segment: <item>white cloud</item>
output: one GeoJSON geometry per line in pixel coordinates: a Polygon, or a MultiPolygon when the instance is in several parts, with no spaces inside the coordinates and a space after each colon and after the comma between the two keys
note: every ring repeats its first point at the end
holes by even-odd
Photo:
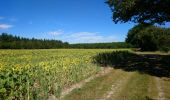
{"type": "Polygon", "coordinates": [[[64,31],[60,30],[56,30],[58,31],[52,31],[47,33],[54,36],[56,36],[60,35],[64,33],[64,31]]]}
{"type": "Polygon", "coordinates": [[[0,24],[0,29],[8,29],[12,27],[13,27],[13,25],[5,24],[0,24]]]}
{"type": "Polygon", "coordinates": [[[113,35],[102,34],[98,32],[65,32],[61,30],[59,30],[55,31],[47,32],[48,34],[52,36],[56,39],[61,40],[65,42],[74,43],[97,43],[112,42],[117,42],[118,40],[118,38],[113,35]],[[53,36],[57,36],[58,37],[55,37],[53,36]]]}
{"type": "Polygon", "coordinates": [[[73,43],[95,43],[108,42],[112,42],[116,41],[116,38],[113,36],[106,36],[99,34],[101,33],[91,32],[80,32],[76,33],[73,33],[65,37],[66,38],[68,42],[73,43]]]}

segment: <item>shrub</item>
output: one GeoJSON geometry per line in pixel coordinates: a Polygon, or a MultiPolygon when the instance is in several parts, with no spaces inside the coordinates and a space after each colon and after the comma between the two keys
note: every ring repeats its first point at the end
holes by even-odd
{"type": "Polygon", "coordinates": [[[112,52],[100,53],[95,56],[93,60],[93,62],[104,66],[109,66],[107,65],[112,66],[117,66],[118,64],[122,64],[121,63],[126,61],[134,57],[131,57],[135,55],[134,54],[128,51],[114,51],[112,52]]]}

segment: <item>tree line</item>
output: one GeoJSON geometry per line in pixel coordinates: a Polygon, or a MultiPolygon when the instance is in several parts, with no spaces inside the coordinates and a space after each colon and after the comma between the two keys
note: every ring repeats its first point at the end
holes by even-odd
{"type": "Polygon", "coordinates": [[[18,36],[14,36],[10,34],[4,33],[3,32],[0,36],[0,49],[47,49],[52,48],[50,49],[55,48],[67,48],[69,44],[67,42],[63,42],[59,40],[52,40],[42,39],[38,39],[32,38],[32,39],[20,37],[18,36]]]}
{"type": "Polygon", "coordinates": [[[74,44],[70,44],[70,47],[73,48],[89,49],[102,49],[106,48],[110,49],[115,48],[130,48],[134,47],[130,44],[125,42],[113,42],[111,43],[88,43],[74,44]]]}
{"type": "Polygon", "coordinates": [[[3,34],[0,34],[0,49],[48,49],[65,48],[72,48],[89,49],[105,49],[109,48],[107,49],[116,48],[128,48],[133,46],[129,44],[124,42],[120,42],[106,43],[90,43],[74,44],[70,44],[67,42],[63,42],[60,40],[54,40],[42,39],[38,39],[32,38],[32,39],[20,37],[18,36],[14,36],[10,34],[5,33],[1,33],[3,34]]]}

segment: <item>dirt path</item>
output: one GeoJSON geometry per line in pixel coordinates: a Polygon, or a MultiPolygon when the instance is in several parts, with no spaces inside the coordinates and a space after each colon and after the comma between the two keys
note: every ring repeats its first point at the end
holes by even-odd
{"type": "Polygon", "coordinates": [[[107,100],[111,98],[114,100],[114,99],[116,96],[121,90],[124,85],[126,85],[129,79],[132,75],[134,73],[130,73],[125,76],[121,78],[113,83],[110,90],[106,92],[100,100],[107,100]]]}
{"type": "Polygon", "coordinates": [[[161,84],[161,79],[157,77],[156,78],[156,83],[158,94],[158,98],[156,99],[161,100],[165,100],[164,94],[161,84]]]}
{"type": "MultiPolygon", "coordinates": [[[[97,77],[99,77],[107,74],[111,72],[113,68],[108,67],[104,67],[100,69],[102,70],[101,71],[94,75],[89,77],[89,78],[86,79],[78,83],[73,85],[68,88],[64,88],[62,91],[61,95],[59,99],[60,99],[64,97],[64,96],[68,94],[73,90],[77,88],[81,88],[85,83],[89,82],[97,77]]],[[[49,100],[58,100],[58,97],[57,99],[54,95],[50,95],[48,99],[49,100]]]]}
{"type": "Polygon", "coordinates": [[[167,86],[170,84],[170,81],[167,85],[163,83],[167,83],[167,80],[164,80],[160,78],[158,77],[151,76],[144,74],[136,72],[128,72],[118,69],[107,68],[103,68],[101,72],[86,79],[74,85],[73,85],[69,88],[67,88],[63,90],[60,98],[58,99],[54,96],[50,96],[48,100],[59,100],[59,99],[64,100],[140,100],[152,100],[152,98],[158,100],[169,100],[168,97],[169,96],[167,91],[169,91],[168,89],[169,87],[165,89],[164,85],[167,86]]]}
{"type": "Polygon", "coordinates": [[[116,97],[118,93],[122,90],[122,87],[126,86],[129,81],[129,79],[130,79],[132,75],[133,77],[133,72],[126,72],[122,70],[118,69],[113,69],[112,72],[100,77],[96,78],[93,80],[84,85],[82,88],[75,90],[70,94],[65,96],[62,100],[106,100],[112,98],[113,100],[114,96],[116,97]]]}
{"type": "Polygon", "coordinates": [[[94,78],[102,76],[108,74],[110,71],[111,73],[112,68],[108,67],[104,67],[104,69],[103,67],[99,73],[88,78],[74,85],[73,85],[69,88],[64,89],[61,94],[60,98],[61,98],[68,94],[73,90],[77,88],[81,88],[84,84],[94,79],[94,78]]]}

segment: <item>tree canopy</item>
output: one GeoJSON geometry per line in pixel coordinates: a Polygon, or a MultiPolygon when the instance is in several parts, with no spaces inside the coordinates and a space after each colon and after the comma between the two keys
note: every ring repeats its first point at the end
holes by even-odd
{"type": "Polygon", "coordinates": [[[161,28],[156,26],[143,24],[139,24],[133,27],[133,28],[129,30],[126,40],[126,42],[131,44],[137,47],[141,48],[142,51],[148,51],[163,50],[163,51],[170,50],[170,28],[161,28]]]}
{"type": "Polygon", "coordinates": [[[165,22],[169,22],[170,20],[170,9],[169,4],[170,6],[170,0],[107,0],[106,2],[110,7],[113,13],[113,20],[115,23],[122,22],[124,23],[130,21],[138,23],[150,23],[155,24],[153,23],[163,24],[165,22]]]}

